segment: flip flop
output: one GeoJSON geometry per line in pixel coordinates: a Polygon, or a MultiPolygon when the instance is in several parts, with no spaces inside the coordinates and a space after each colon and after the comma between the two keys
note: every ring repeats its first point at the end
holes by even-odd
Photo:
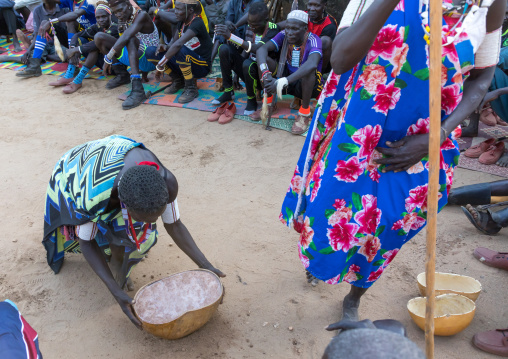
{"type": "Polygon", "coordinates": [[[492,235],[496,234],[500,231],[501,227],[497,230],[492,231],[488,231],[485,229],[480,226],[484,226],[486,227],[488,223],[488,217],[482,216],[480,216],[480,212],[474,208],[473,208],[477,213],[480,221],[481,221],[479,225],[473,216],[466,207],[462,206],[460,207],[468,219],[475,227],[477,229],[483,233],[487,235],[492,235]]]}

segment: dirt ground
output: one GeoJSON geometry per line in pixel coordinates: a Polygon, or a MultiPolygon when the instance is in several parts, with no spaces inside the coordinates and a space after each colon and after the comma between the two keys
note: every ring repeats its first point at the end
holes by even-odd
{"type": "MultiPolygon", "coordinates": [[[[39,333],[40,347],[45,358],[233,358],[320,358],[332,335],[322,328],[338,320],[342,298],[349,289],[347,284],[332,286],[321,283],[314,288],[306,284],[303,266],[298,261],[296,233],[278,222],[279,210],[304,139],[282,131],[266,131],[260,126],[237,120],[225,126],[208,123],[204,112],[146,105],[125,112],[116,98],[122,90],[106,91],[102,81],[86,80],[82,91],[68,97],[46,85],[53,77],[47,76],[26,80],[17,79],[12,71],[2,70],[0,74],[1,126],[0,176],[2,205],[0,223],[4,230],[0,268],[0,300],[8,298],[17,303],[23,315],[39,333]],[[42,240],[44,202],[47,183],[53,167],[62,154],[73,146],[112,134],[123,134],[145,143],[178,178],[180,187],[179,202],[182,219],[207,257],[228,276],[223,281],[227,291],[224,303],[206,326],[190,336],[176,341],[162,340],[140,331],[132,325],[81,255],[67,255],[65,264],[58,276],[47,265],[42,240]]],[[[473,276],[481,282],[484,289],[477,302],[476,316],[468,328],[454,337],[436,337],[436,358],[495,358],[473,348],[470,340],[475,332],[507,327],[506,291],[508,280],[506,273],[483,265],[471,255],[477,246],[507,251],[506,232],[494,237],[482,235],[471,226],[459,208],[446,208],[439,217],[437,256],[437,270],[473,276]]],[[[405,246],[381,278],[364,297],[360,311],[361,317],[374,320],[388,318],[400,320],[407,326],[410,338],[423,348],[425,335],[410,319],[406,307],[408,300],[419,295],[415,277],[424,270],[425,250],[425,231],[405,246]]],[[[159,242],[148,258],[137,267],[132,276],[137,289],[152,280],[180,271],[195,268],[194,264],[179,250],[166,233],[161,233],[159,242]]],[[[456,186],[498,179],[491,175],[459,169],[455,177],[456,186]]]]}

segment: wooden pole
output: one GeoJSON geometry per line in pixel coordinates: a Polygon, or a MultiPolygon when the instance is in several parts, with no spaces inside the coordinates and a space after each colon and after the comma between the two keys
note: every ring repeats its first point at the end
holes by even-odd
{"type": "Polygon", "coordinates": [[[441,114],[441,77],[442,55],[442,42],[441,38],[442,30],[442,0],[429,0],[430,4],[430,51],[429,104],[430,125],[429,136],[429,177],[427,201],[427,243],[426,266],[426,285],[427,291],[425,334],[427,359],[434,359],[434,315],[435,293],[435,260],[438,202],[440,159],[441,114]]]}

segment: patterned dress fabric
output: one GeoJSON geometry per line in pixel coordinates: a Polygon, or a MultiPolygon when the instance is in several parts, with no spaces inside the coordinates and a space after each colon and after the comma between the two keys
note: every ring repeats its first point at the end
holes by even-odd
{"type": "MultiPolygon", "coordinates": [[[[426,223],[428,172],[428,158],[423,159],[407,171],[382,173],[383,167],[373,161],[382,157],[375,147],[386,147],[386,141],[395,142],[407,136],[429,133],[429,89],[428,46],[425,40],[418,1],[406,1],[402,0],[380,31],[366,57],[350,71],[340,76],[331,72],[318,103],[309,132],[282,207],[280,220],[300,233],[298,253],[305,268],[316,277],[330,284],[336,284],[345,281],[357,287],[368,288],[378,279],[403,245],[418,233],[426,223]]],[[[453,44],[443,47],[442,76],[442,120],[446,120],[462,99],[462,87],[466,72],[474,66],[473,47],[464,32],[453,44]]],[[[459,154],[454,135],[460,135],[458,128],[441,146],[439,209],[446,204],[459,154]]],[[[444,34],[451,28],[444,20],[444,34]]]]}
{"type": "MultiPolygon", "coordinates": [[[[48,264],[55,273],[59,272],[63,264],[64,252],[71,252],[80,253],[79,242],[73,239],[73,227],[89,222],[97,222],[98,231],[95,240],[106,256],[110,256],[109,244],[113,244],[125,248],[123,273],[128,277],[133,266],[139,262],[148,251],[157,242],[157,232],[155,224],[151,225],[152,231],[143,243],[139,252],[134,242],[129,239],[126,230],[126,222],[123,218],[121,208],[108,212],[106,210],[116,178],[124,166],[124,158],[128,151],[136,147],[145,147],[141,144],[124,136],[115,135],[80,145],[67,152],[56,164],[47,189],[44,222],[44,235],[43,244],[47,251],[47,258],[48,264]]],[[[139,238],[144,223],[137,222],[133,225],[139,238]]]]}

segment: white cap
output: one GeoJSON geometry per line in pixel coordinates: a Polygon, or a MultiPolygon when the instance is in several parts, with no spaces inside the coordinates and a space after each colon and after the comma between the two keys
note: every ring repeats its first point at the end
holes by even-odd
{"type": "Polygon", "coordinates": [[[287,17],[287,20],[294,19],[306,23],[304,24],[308,24],[308,14],[305,12],[301,10],[294,10],[290,12],[287,17]]]}

